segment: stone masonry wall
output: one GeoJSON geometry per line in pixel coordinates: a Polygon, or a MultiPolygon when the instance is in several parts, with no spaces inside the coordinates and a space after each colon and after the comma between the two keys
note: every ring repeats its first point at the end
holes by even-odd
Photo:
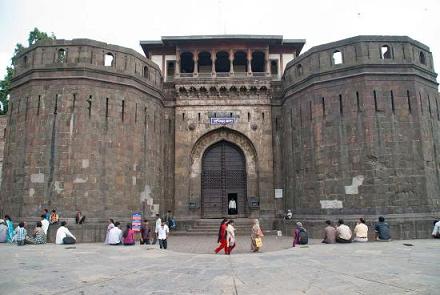
{"type": "Polygon", "coordinates": [[[76,210],[80,210],[90,218],[127,217],[132,211],[144,211],[148,217],[161,210],[163,202],[163,145],[164,121],[161,77],[158,68],[153,63],[132,50],[89,40],[78,39],[70,41],[61,40],[39,43],[26,50],[18,57],[19,65],[13,81],[6,134],[5,169],[0,197],[2,210],[13,216],[25,217],[39,215],[43,208],[57,209],[62,217],[74,216],[76,210]],[[104,56],[109,53],[113,55],[113,64],[104,66],[104,56]],[[65,51],[61,59],[60,50],[65,51]]]}

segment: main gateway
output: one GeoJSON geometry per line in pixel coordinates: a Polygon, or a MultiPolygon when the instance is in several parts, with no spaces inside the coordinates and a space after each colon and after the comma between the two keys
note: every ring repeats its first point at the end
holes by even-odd
{"type": "Polygon", "coordinates": [[[287,209],[292,209],[295,219],[304,220],[312,226],[328,218],[365,216],[371,220],[380,215],[389,215],[396,236],[409,238],[426,236],[431,219],[439,215],[440,114],[438,87],[431,53],[428,47],[410,38],[401,36],[359,36],[314,47],[300,55],[305,40],[262,35],[167,36],[158,41],[140,41],[145,56],[130,49],[86,39],[42,41],[21,52],[12,86],[6,134],[0,209],[5,213],[25,219],[37,216],[43,208],[57,208],[63,216],[73,216],[77,209],[98,222],[110,217],[125,218],[137,210],[150,217],[171,210],[182,228],[199,220],[225,217],[242,218],[259,218],[269,226],[276,226],[287,209]]]}

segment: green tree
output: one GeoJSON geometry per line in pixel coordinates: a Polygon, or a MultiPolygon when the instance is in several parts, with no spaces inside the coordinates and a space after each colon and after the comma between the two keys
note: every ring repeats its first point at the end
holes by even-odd
{"type": "MultiPolygon", "coordinates": [[[[0,114],[6,114],[8,110],[9,96],[11,81],[15,73],[16,57],[24,48],[23,44],[17,43],[14,52],[14,54],[11,59],[11,65],[6,67],[6,73],[3,80],[0,80],[0,114]]],[[[53,40],[57,38],[52,32],[51,36],[44,32],[41,32],[38,28],[34,28],[34,30],[29,33],[28,42],[28,46],[33,45],[39,41],[46,40],[53,40]]]]}

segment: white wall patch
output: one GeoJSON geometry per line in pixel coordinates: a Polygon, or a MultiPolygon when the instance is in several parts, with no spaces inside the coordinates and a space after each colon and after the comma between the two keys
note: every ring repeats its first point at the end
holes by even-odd
{"type": "Polygon", "coordinates": [[[55,181],[54,183],[54,187],[55,191],[59,194],[64,190],[64,187],[63,182],[59,181],[55,181]]]}
{"type": "Polygon", "coordinates": [[[44,183],[44,174],[42,173],[38,173],[36,174],[32,174],[31,177],[31,182],[34,183],[44,183]]]}
{"type": "Polygon", "coordinates": [[[82,159],[82,168],[84,169],[89,167],[89,159],[82,159]]]}
{"type": "Polygon", "coordinates": [[[35,193],[35,189],[34,188],[30,188],[29,191],[29,196],[32,197],[33,197],[35,193]]]}
{"type": "Polygon", "coordinates": [[[138,179],[134,176],[132,176],[132,185],[135,186],[136,185],[136,181],[138,179]]]}
{"type": "Polygon", "coordinates": [[[320,200],[322,210],[323,209],[339,209],[343,208],[343,204],[342,201],[338,200],[320,200]]]}
{"type": "Polygon", "coordinates": [[[74,183],[86,183],[88,180],[88,178],[84,179],[79,177],[76,177],[73,182],[74,183]]]}
{"type": "Polygon", "coordinates": [[[364,176],[363,175],[359,175],[352,178],[352,185],[343,187],[345,188],[345,194],[357,194],[359,193],[359,189],[357,188],[362,185],[364,180],[364,176]]]}

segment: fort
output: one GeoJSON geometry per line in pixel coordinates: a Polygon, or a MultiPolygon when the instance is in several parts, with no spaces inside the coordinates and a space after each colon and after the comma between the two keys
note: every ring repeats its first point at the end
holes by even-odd
{"type": "MultiPolygon", "coordinates": [[[[105,222],[107,218],[126,219],[138,210],[147,218],[172,210],[181,230],[188,230],[203,222],[227,216],[240,219],[259,218],[267,229],[287,229],[293,225],[282,220],[286,210],[292,210],[295,220],[301,220],[317,238],[324,220],[343,217],[350,222],[361,216],[372,222],[383,214],[391,224],[393,238],[425,238],[429,236],[433,219],[440,217],[440,117],[438,85],[431,52],[427,46],[406,36],[358,36],[314,47],[301,54],[305,40],[263,35],[164,36],[160,41],[140,41],[144,55],[130,49],[86,39],[42,41],[20,52],[11,89],[9,111],[5,117],[4,152],[0,198],[0,211],[17,219],[32,220],[38,217],[44,208],[56,208],[63,217],[73,217],[78,209],[88,216],[90,226],[105,222]],[[234,215],[228,208],[232,199],[238,206],[234,215]]],[[[84,240],[94,240],[98,235],[91,235],[84,240]]]]}

